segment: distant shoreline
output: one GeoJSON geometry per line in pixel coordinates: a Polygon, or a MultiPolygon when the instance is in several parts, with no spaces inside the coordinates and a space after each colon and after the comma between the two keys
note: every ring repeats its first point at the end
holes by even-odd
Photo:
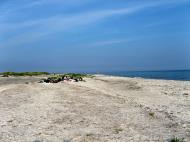
{"type": "Polygon", "coordinates": [[[164,81],[171,82],[169,81],[174,82],[190,82],[190,80],[179,80],[165,79],[160,79],[150,78],[136,77],[122,76],[113,75],[99,74],[94,74],[94,76],[99,77],[115,78],[125,79],[129,79],[136,80],[137,79],[142,80],[157,81],[164,81]]]}
{"type": "Polygon", "coordinates": [[[126,71],[118,72],[104,72],[99,74],[107,75],[116,76],[125,77],[138,78],[151,79],[168,80],[186,81],[190,81],[190,70],[175,70],[171,71],[128,71],[124,72],[126,71]]]}

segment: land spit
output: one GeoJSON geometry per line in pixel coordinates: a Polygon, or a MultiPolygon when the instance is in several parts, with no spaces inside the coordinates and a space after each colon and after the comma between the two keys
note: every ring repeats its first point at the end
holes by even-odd
{"type": "Polygon", "coordinates": [[[42,77],[10,77],[6,78],[0,77],[0,142],[150,142],[163,142],[168,141],[175,136],[185,141],[190,142],[190,82],[178,81],[154,80],[137,78],[117,77],[97,75],[93,78],[85,78],[86,82],[62,82],[54,84],[46,83],[37,83],[42,77]]]}

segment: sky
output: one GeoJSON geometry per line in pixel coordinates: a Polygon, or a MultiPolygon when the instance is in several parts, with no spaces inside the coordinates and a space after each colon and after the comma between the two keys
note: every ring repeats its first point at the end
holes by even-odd
{"type": "Polygon", "coordinates": [[[120,71],[164,70],[169,70],[190,69],[190,0],[13,0],[0,0],[0,71],[37,71],[60,72],[97,72],[120,71]]]}

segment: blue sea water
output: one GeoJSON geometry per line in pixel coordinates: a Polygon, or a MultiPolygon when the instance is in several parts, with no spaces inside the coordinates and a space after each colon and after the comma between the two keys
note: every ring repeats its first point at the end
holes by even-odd
{"type": "Polygon", "coordinates": [[[190,81],[190,70],[174,70],[170,71],[128,71],[112,72],[106,72],[102,74],[117,76],[130,77],[139,77],[151,79],[156,79],[173,80],[190,81]]]}

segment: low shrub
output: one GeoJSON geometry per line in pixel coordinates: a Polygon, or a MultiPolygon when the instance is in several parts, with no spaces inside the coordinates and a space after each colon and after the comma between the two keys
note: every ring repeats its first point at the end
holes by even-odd
{"type": "Polygon", "coordinates": [[[4,73],[0,73],[2,75],[5,77],[12,76],[34,76],[45,75],[49,75],[49,73],[47,72],[2,72],[4,73]]]}
{"type": "Polygon", "coordinates": [[[39,82],[43,83],[41,82],[52,83],[57,83],[61,81],[68,80],[66,81],[73,80],[76,82],[80,81],[84,81],[84,79],[82,78],[87,77],[93,77],[91,75],[83,74],[69,73],[61,75],[56,75],[49,77],[48,78],[41,81],[39,82]]]}

